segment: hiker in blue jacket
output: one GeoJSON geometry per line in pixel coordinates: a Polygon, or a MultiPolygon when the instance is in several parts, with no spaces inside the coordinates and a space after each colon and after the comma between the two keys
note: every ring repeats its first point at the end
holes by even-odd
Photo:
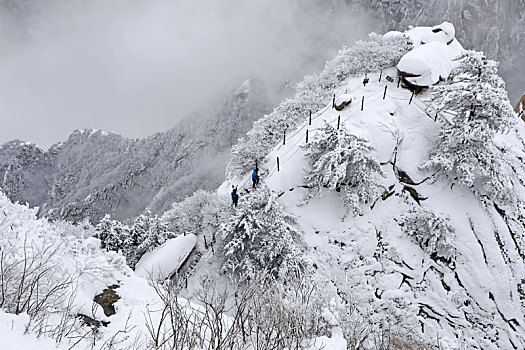
{"type": "Polygon", "coordinates": [[[259,183],[258,168],[254,168],[252,175],[252,180],[253,186],[251,186],[255,189],[257,184],[259,183]]]}
{"type": "Polygon", "coordinates": [[[231,194],[232,200],[232,207],[237,207],[239,196],[237,192],[237,187],[233,187],[233,184],[232,186],[232,190],[231,194]]]}

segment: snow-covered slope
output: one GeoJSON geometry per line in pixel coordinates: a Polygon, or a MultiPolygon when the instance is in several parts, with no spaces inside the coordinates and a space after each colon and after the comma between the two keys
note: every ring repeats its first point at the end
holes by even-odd
{"type": "MultiPolygon", "coordinates": [[[[386,318],[390,323],[417,330],[428,339],[439,339],[442,346],[488,349],[520,349],[525,347],[525,281],[525,245],[523,216],[507,213],[491,200],[474,194],[473,189],[457,184],[455,180],[420,167],[435,148],[437,138],[443,124],[450,123],[446,114],[431,114],[430,91],[413,97],[411,92],[385,80],[385,75],[396,76],[396,69],[368,74],[370,82],[363,87],[363,76],[350,76],[335,92],[336,96],[350,94],[355,97],[350,105],[338,112],[330,104],[314,112],[311,126],[307,119],[296,128],[287,132],[285,144],[281,143],[268,154],[261,170],[264,182],[279,194],[279,200],[286,210],[297,217],[308,256],[320,273],[335,281],[348,281],[360,311],[378,322],[386,318]],[[302,145],[306,143],[307,132],[310,139],[315,138],[326,121],[335,127],[339,122],[353,134],[368,140],[374,148],[372,156],[380,162],[384,176],[380,183],[386,190],[375,202],[361,205],[362,215],[354,217],[346,215],[340,193],[323,190],[322,196],[300,206],[307,194],[304,176],[309,167],[302,145]],[[455,237],[451,240],[453,259],[448,260],[426,252],[402,230],[403,215],[414,209],[431,211],[447,218],[455,231],[455,237]]],[[[495,142],[506,149],[511,159],[513,170],[520,182],[514,181],[514,191],[521,209],[525,198],[523,152],[525,129],[519,122],[506,135],[498,135],[495,142]]],[[[249,184],[249,173],[242,180],[230,179],[231,183],[249,184]]]]}
{"type": "MultiPolygon", "coordinates": [[[[90,327],[81,325],[78,315],[84,315],[100,321],[109,322],[108,328],[104,328],[102,338],[109,339],[114,336],[116,341],[122,341],[125,336],[118,335],[126,328],[127,317],[131,317],[134,325],[142,325],[142,315],[133,313],[132,310],[146,310],[146,302],[155,302],[155,292],[142,278],[136,277],[126,264],[124,257],[114,252],[101,251],[99,240],[91,237],[92,229],[88,226],[73,226],[64,222],[50,223],[45,219],[36,219],[36,210],[29,207],[11,203],[5,195],[0,192],[0,243],[2,270],[1,288],[0,337],[2,348],[9,349],[68,349],[81,338],[90,327]],[[117,314],[111,317],[106,316],[101,308],[93,303],[93,298],[107,287],[119,283],[118,293],[121,297],[117,305],[117,314]]],[[[146,328],[139,327],[136,334],[145,334],[146,328]]],[[[85,340],[89,343],[95,340],[85,340]]]]}

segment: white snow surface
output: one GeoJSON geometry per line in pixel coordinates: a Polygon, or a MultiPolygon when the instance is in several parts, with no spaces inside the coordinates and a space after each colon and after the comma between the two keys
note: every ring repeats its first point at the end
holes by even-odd
{"type": "Polygon", "coordinates": [[[191,233],[186,235],[182,235],[167,241],[164,244],[150,252],[144,254],[137,264],[135,269],[135,273],[140,276],[147,279],[151,277],[158,281],[162,281],[177,271],[194,248],[197,242],[197,237],[191,233]]]}
{"type": "MultiPolygon", "coordinates": [[[[50,246],[56,251],[50,261],[55,264],[51,278],[58,280],[65,275],[75,277],[76,282],[71,286],[72,290],[49,316],[47,327],[51,328],[61,323],[61,312],[68,312],[67,306],[69,295],[74,295],[70,311],[72,318],[81,313],[102,321],[110,322],[108,326],[99,328],[98,342],[93,346],[91,338],[87,337],[75,345],[74,349],[102,349],[106,340],[113,339],[122,349],[136,345],[145,344],[148,338],[148,332],[143,318],[150,311],[154,321],[159,317],[160,301],[153,288],[142,278],[137,276],[126,264],[123,256],[114,252],[107,252],[100,249],[100,241],[95,238],[82,236],[89,233],[66,223],[52,223],[44,219],[36,219],[36,209],[31,209],[26,206],[11,203],[4,194],[0,192],[0,246],[8,258],[24,257],[24,241],[28,252],[32,251],[33,247],[40,249],[45,246],[50,246]],[[100,307],[93,308],[93,298],[109,285],[119,284],[116,291],[120,298],[114,305],[117,312],[114,316],[107,317],[100,307]]],[[[58,345],[55,340],[43,335],[37,338],[31,327],[28,333],[24,331],[29,321],[28,315],[24,313],[17,315],[0,311],[0,342],[2,349],[70,349],[90,328],[86,326],[80,329],[80,333],[71,333],[75,338],[65,338],[58,345]]]]}
{"type": "Polygon", "coordinates": [[[435,84],[441,79],[446,79],[455,66],[455,60],[462,52],[438,41],[434,41],[415,48],[402,57],[397,66],[398,70],[404,73],[409,73],[415,77],[408,76],[404,78],[415,86],[430,86],[435,84]]]}
{"type": "MultiPolygon", "coordinates": [[[[365,88],[361,83],[363,77],[351,77],[341,91],[349,90],[358,99],[365,97],[364,111],[355,103],[341,112],[327,106],[312,122],[311,126],[306,122],[289,134],[286,145],[279,144],[268,156],[262,170],[269,175],[265,181],[272,189],[282,194],[279,199],[285,210],[297,217],[310,260],[316,264],[320,273],[335,281],[349,281],[359,309],[373,321],[388,319],[390,323],[418,331],[427,339],[441,339],[441,349],[455,348],[500,349],[525,348],[525,313],[523,287],[525,272],[522,237],[522,229],[512,232],[494,207],[485,205],[468,189],[452,185],[444,178],[424,181],[433,174],[419,168],[431,150],[440,127],[425,111],[427,94],[417,95],[409,106],[411,92],[384,81],[378,83],[378,73],[369,74],[370,82],[365,88]],[[325,121],[335,125],[339,114],[351,133],[368,139],[375,148],[373,154],[380,163],[385,174],[382,184],[387,188],[392,185],[395,194],[384,200],[378,199],[373,208],[362,205],[363,216],[344,218],[341,194],[324,191],[320,198],[310,200],[307,205],[298,206],[305,196],[307,190],[303,188],[305,171],[309,166],[300,147],[305,141],[304,134],[308,128],[312,138],[325,121]],[[456,231],[456,239],[452,242],[457,252],[455,265],[433,259],[401,231],[397,223],[402,214],[409,209],[410,198],[404,190],[407,185],[399,180],[391,163],[398,138],[402,140],[398,149],[396,166],[408,174],[417,185],[412,186],[423,199],[421,205],[449,217],[456,231]],[[276,168],[276,157],[280,157],[280,172],[276,168]],[[385,84],[388,88],[386,99],[382,98],[385,84]]],[[[523,158],[522,146],[525,141],[525,128],[519,123],[511,133],[501,136],[510,153],[523,158]]],[[[516,158],[516,169],[523,177],[525,173],[523,164],[516,158]]],[[[524,187],[516,187],[516,193],[521,200],[525,199],[524,187]]],[[[444,43],[427,44],[443,50],[444,43]]],[[[395,76],[395,67],[382,73],[395,76]]]]}
{"type": "Polygon", "coordinates": [[[25,314],[17,315],[5,313],[4,311],[0,310],[0,340],[2,349],[14,349],[12,350],[25,349],[54,350],[59,349],[66,349],[69,347],[59,346],[53,340],[48,338],[38,337],[34,334],[25,334],[25,326],[29,321],[29,317],[25,314]]]}

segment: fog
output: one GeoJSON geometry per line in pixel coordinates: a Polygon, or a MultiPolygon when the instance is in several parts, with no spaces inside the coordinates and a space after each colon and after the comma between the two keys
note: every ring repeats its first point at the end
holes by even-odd
{"type": "Polygon", "coordinates": [[[43,1],[33,0],[17,6],[3,4],[0,31],[0,143],[16,138],[37,143],[43,148],[65,139],[73,129],[92,128],[112,131],[131,137],[141,137],[170,128],[183,116],[209,103],[214,97],[249,77],[263,79],[274,86],[286,81],[299,81],[303,75],[322,69],[325,61],[333,56],[343,44],[350,45],[373,29],[370,20],[333,5],[319,5],[315,0],[248,0],[227,2],[208,0],[77,0],[43,1]]]}

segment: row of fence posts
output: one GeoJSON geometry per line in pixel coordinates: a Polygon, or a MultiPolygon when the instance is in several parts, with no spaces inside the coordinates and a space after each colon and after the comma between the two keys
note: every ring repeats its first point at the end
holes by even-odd
{"type": "MultiPolygon", "coordinates": [[[[210,246],[212,251],[214,254],[214,246],[215,236],[212,243],[208,244],[206,236],[204,236],[204,246],[207,251],[210,246]]],[[[312,126],[312,112],[313,111],[309,110],[309,125],[312,126]]],[[[278,156],[276,160],[277,162],[277,171],[280,171],[280,159],[278,156]]],[[[339,131],[341,119],[341,117],[339,114],[337,122],[337,128],[339,131]]],[[[306,138],[305,140],[307,144],[309,140],[309,131],[310,130],[306,129],[306,138]]],[[[361,111],[365,110],[364,109],[364,104],[365,98],[363,95],[361,106],[361,111]]],[[[287,144],[286,143],[286,130],[283,134],[283,145],[287,144]]],[[[386,99],[387,87],[386,85],[383,94],[383,100],[386,99]]],[[[411,97],[409,101],[410,105],[416,92],[412,91],[411,97]]],[[[400,83],[401,78],[399,77],[397,84],[398,88],[400,83]]],[[[437,112],[434,119],[436,122],[439,112],[437,112]]],[[[379,82],[381,81],[382,75],[382,70],[379,77],[379,82]]],[[[256,158],[256,168],[258,168],[258,161],[256,158]]],[[[334,94],[333,105],[335,104],[335,96],[334,94]]],[[[521,111],[518,118],[524,113],[521,111]]],[[[389,80],[387,76],[387,80],[389,80]]]]}
{"type": "MultiPolygon", "coordinates": [[[[312,126],[312,110],[309,110],[308,126],[312,126]]],[[[385,86],[382,99],[385,100],[386,98],[388,86],[386,84],[385,86]]],[[[365,96],[362,96],[361,107],[361,111],[364,111],[365,96]]],[[[309,140],[309,131],[307,128],[305,140],[307,144],[309,140]]],[[[283,136],[283,145],[286,145],[286,131],[284,131],[283,136]]],[[[413,91],[409,101],[409,106],[412,102],[413,98],[415,95],[415,91],[413,91]]],[[[280,161],[278,156],[277,159],[277,171],[280,171],[280,161]]],[[[339,131],[341,117],[339,114],[337,124],[337,128],[339,131]]],[[[332,100],[332,108],[336,107],[335,106],[335,93],[332,100]]],[[[394,82],[395,80],[389,76],[386,77],[387,81],[394,82]]],[[[401,78],[399,76],[397,82],[397,86],[399,89],[401,78]]],[[[382,76],[382,69],[379,76],[379,82],[381,82],[382,76]]],[[[437,121],[438,113],[436,113],[434,120],[437,121]]],[[[367,76],[365,73],[365,79],[367,76]]]]}

